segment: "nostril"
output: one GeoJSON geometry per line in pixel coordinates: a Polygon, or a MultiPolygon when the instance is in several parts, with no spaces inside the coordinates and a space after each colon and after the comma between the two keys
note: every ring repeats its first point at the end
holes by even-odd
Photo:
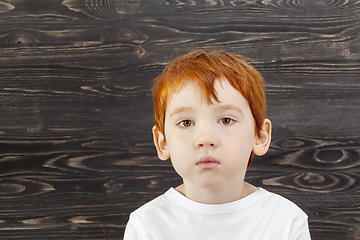
{"type": "Polygon", "coordinates": [[[201,148],[205,146],[206,145],[211,147],[215,147],[215,144],[198,144],[197,146],[201,148]]]}

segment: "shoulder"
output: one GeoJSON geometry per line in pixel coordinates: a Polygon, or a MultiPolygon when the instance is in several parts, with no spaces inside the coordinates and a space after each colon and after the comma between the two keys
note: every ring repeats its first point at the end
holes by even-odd
{"type": "Polygon", "coordinates": [[[277,194],[268,191],[264,189],[260,188],[258,193],[261,194],[261,200],[259,201],[253,206],[252,211],[256,220],[259,224],[257,229],[277,229],[274,233],[279,235],[278,239],[299,239],[296,237],[300,236],[299,240],[300,239],[310,239],[308,224],[308,217],[304,211],[294,203],[286,198],[277,194]]]}
{"type": "Polygon", "coordinates": [[[152,216],[156,215],[160,212],[163,211],[167,211],[168,209],[171,205],[171,200],[170,196],[172,191],[176,191],[172,188],[168,190],[168,191],[152,200],[146,203],[134,211],[130,214],[130,217],[135,216],[141,216],[145,215],[149,216],[150,213],[151,215],[152,216]]]}
{"type": "Polygon", "coordinates": [[[257,213],[262,220],[261,222],[269,224],[274,228],[280,229],[284,232],[288,232],[289,239],[293,239],[296,234],[301,234],[306,237],[301,239],[309,239],[308,221],[308,217],[306,213],[299,207],[294,203],[286,198],[274,193],[268,191],[260,188],[261,193],[263,196],[257,207],[259,210],[257,213]]]}
{"type": "Polygon", "coordinates": [[[277,212],[290,214],[290,213],[294,214],[307,218],[307,216],[302,209],[297,206],[296,204],[284,197],[275,193],[270,192],[264,189],[260,188],[259,191],[263,194],[262,203],[271,208],[276,209],[277,212]]]}
{"type": "Polygon", "coordinates": [[[165,193],[148,202],[137,209],[130,214],[128,222],[126,226],[125,233],[126,239],[148,239],[144,235],[153,234],[158,235],[165,234],[166,229],[171,229],[170,226],[173,221],[174,223],[174,218],[179,212],[179,211],[171,198],[171,192],[176,190],[171,188],[165,193]],[[168,225],[168,228],[164,227],[168,225]]]}

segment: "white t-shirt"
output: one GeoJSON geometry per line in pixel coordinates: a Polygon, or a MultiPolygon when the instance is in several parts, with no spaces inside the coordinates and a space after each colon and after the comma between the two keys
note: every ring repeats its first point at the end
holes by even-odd
{"type": "Polygon", "coordinates": [[[149,202],[130,214],[130,218],[125,230],[124,240],[239,240],[309,240],[310,236],[306,214],[292,202],[278,195],[269,192],[261,188],[244,198],[230,203],[213,205],[197,203],[185,197],[173,188],[170,188],[166,193],[149,202]]]}

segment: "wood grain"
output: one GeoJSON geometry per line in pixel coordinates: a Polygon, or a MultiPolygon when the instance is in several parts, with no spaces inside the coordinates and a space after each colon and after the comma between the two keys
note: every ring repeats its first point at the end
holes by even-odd
{"type": "Polygon", "coordinates": [[[272,146],[266,156],[255,159],[247,175],[249,182],[289,198],[305,210],[309,217],[312,239],[353,240],[360,239],[360,83],[360,2],[355,0],[171,0],[106,0],[69,0],[7,1],[1,0],[0,6],[0,239],[122,239],[129,212],[181,182],[169,163],[158,160],[152,143],[151,128],[154,123],[150,90],[153,78],[161,72],[166,62],[181,54],[197,48],[211,48],[234,52],[255,59],[255,64],[266,80],[268,115],[274,125],[272,146]]]}

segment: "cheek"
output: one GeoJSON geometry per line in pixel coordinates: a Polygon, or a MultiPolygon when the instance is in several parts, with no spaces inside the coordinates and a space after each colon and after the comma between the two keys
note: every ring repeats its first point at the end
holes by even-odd
{"type": "Polygon", "coordinates": [[[251,153],[253,147],[255,142],[255,137],[253,133],[249,131],[244,131],[238,134],[233,134],[223,139],[224,142],[223,147],[224,147],[226,152],[230,154],[232,153],[243,156],[251,153]]]}
{"type": "Polygon", "coordinates": [[[181,168],[186,161],[187,159],[191,159],[192,155],[191,153],[192,153],[190,144],[189,139],[184,139],[177,137],[178,138],[173,138],[167,139],[167,147],[170,155],[171,163],[172,161],[174,167],[181,168]]]}
{"type": "Polygon", "coordinates": [[[191,159],[191,156],[185,153],[185,151],[178,151],[173,154],[170,154],[170,160],[172,164],[172,166],[177,173],[177,174],[183,178],[188,175],[189,172],[191,167],[190,161],[188,161],[186,160],[191,159]]]}
{"type": "Polygon", "coordinates": [[[190,151],[187,151],[185,150],[189,148],[186,142],[178,138],[169,138],[171,139],[167,139],[167,147],[169,151],[171,160],[175,162],[175,163],[181,161],[180,159],[184,159],[187,155],[186,154],[190,151]]]}
{"type": "Polygon", "coordinates": [[[191,137],[191,132],[183,130],[181,131],[179,131],[179,129],[174,128],[172,129],[165,129],[165,136],[169,136],[167,138],[167,145],[171,148],[175,150],[178,148],[182,148],[187,147],[191,137]]]}

